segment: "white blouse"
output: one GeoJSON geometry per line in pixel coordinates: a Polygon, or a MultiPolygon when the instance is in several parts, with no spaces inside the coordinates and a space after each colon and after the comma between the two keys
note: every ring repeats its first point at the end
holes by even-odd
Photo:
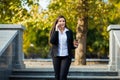
{"type": "Polygon", "coordinates": [[[58,28],[59,36],[58,40],[59,38],[58,51],[58,56],[67,56],[68,54],[67,39],[66,31],[68,31],[68,29],[66,27],[63,32],[62,34],[58,28]]]}

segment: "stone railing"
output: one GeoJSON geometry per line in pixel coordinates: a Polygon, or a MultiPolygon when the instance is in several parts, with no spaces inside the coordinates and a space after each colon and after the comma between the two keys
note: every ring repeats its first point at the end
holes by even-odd
{"type": "Polygon", "coordinates": [[[22,25],[8,24],[0,24],[0,80],[8,80],[8,77],[11,73],[12,69],[17,69],[24,68],[23,59],[24,53],[23,55],[22,48],[22,35],[24,28],[22,25]]]}
{"type": "Polygon", "coordinates": [[[111,25],[108,27],[109,35],[109,70],[118,71],[120,72],[120,25],[111,25]]]}

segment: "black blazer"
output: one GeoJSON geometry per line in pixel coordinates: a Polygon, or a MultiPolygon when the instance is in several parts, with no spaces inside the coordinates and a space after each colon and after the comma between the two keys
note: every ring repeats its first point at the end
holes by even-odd
{"type": "MultiPolygon", "coordinates": [[[[56,57],[58,53],[58,48],[59,38],[58,40],[59,34],[58,36],[59,32],[58,31],[54,31],[50,36],[50,42],[52,45],[50,52],[50,55],[51,53],[52,57],[56,57]]],[[[76,49],[75,48],[73,44],[73,32],[69,29],[67,32],[66,30],[67,40],[68,54],[68,55],[71,59],[73,57],[72,50],[72,49],[76,49]]]]}

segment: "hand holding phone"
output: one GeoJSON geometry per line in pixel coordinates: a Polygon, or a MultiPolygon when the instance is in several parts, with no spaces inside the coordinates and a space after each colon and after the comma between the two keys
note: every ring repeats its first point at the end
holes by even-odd
{"type": "Polygon", "coordinates": [[[58,22],[56,25],[56,29],[57,31],[60,26],[60,24],[58,22]]]}
{"type": "Polygon", "coordinates": [[[73,45],[74,43],[74,47],[78,47],[78,40],[74,40],[73,45]]]}

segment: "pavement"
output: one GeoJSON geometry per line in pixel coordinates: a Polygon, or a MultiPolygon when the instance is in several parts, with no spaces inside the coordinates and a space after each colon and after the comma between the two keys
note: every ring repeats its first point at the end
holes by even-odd
{"type": "MultiPolygon", "coordinates": [[[[32,68],[36,69],[34,68],[43,70],[46,69],[46,70],[49,69],[53,69],[52,61],[50,58],[49,60],[45,59],[38,59],[40,60],[36,59],[26,59],[24,60],[25,68],[32,68]]],[[[70,67],[70,70],[77,70],[75,71],[80,70],[98,70],[96,71],[101,70],[108,70],[108,66],[109,68],[108,64],[102,63],[104,64],[100,63],[96,63],[92,64],[94,63],[90,64],[90,63],[86,65],[75,65],[73,60],[72,63],[70,67]]]]}

